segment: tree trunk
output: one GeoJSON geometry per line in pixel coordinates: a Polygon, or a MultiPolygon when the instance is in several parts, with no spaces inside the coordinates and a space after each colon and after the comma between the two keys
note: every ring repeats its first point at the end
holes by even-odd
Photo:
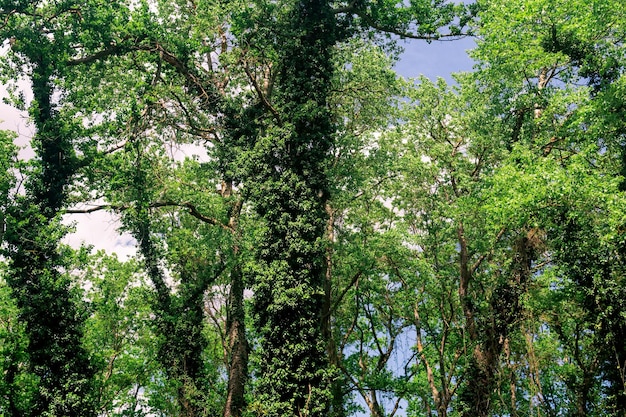
{"type": "Polygon", "coordinates": [[[225,408],[224,413],[224,417],[241,417],[246,405],[245,396],[245,386],[248,374],[248,348],[245,329],[244,292],[243,274],[238,264],[233,267],[231,274],[231,286],[229,295],[227,325],[229,349],[229,367],[228,388],[225,408]]]}
{"type": "Polygon", "coordinates": [[[511,330],[511,326],[519,320],[522,310],[520,299],[531,276],[531,266],[538,253],[537,249],[542,245],[542,231],[532,229],[516,240],[513,250],[513,261],[511,271],[507,274],[509,278],[500,283],[496,288],[490,301],[491,307],[491,315],[480,328],[474,323],[474,316],[473,305],[467,298],[472,271],[469,262],[469,255],[462,228],[459,232],[461,249],[461,287],[459,294],[465,296],[461,301],[465,313],[471,341],[475,344],[472,354],[472,358],[466,373],[466,383],[458,398],[463,406],[462,416],[467,417],[486,417],[490,415],[491,399],[496,388],[496,382],[495,377],[499,367],[499,359],[511,330]]]}
{"type": "Polygon", "coordinates": [[[305,0],[297,2],[271,30],[277,30],[279,56],[276,64],[277,81],[269,98],[258,87],[259,102],[264,106],[268,118],[272,118],[272,126],[265,131],[259,130],[251,155],[255,160],[246,179],[246,186],[255,201],[255,209],[264,222],[265,229],[257,248],[257,272],[254,289],[254,313],[260,336],[260,366],[257,397],[267,408],[267,415],[272,417],[295,416],[326,417],[331,406],[331,386],[330,363],[327,351],[329,342],[323,334],[326,270],[325,235],[328,217],[324,208],[330,195],[326,171],[334,138],[334,128],[328,104],[329,87],[333,69],[331,53],[336,42],[336,21],[331,5],[327,0],[305,0]]]}

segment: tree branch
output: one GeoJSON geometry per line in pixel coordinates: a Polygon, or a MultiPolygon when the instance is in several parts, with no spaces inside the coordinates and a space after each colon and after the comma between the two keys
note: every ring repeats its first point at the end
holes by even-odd
{"type": "Polygon", "coordinates": [[[252,73],[247,62],[244,62],[244,70],[255,90],[259,99],[263,104],[272,114],[278,123],[278,124],[282,124],[280,116],[278,112],[272,105],[267,98],[266,94],[262,90],[257,81],[255,76],[252,73]]]}
{"type": "Polygon", "coordinates": [[[466,33],[452,34],[442,34],[438,33],[432,34],[421,34],[411,33],[394,27],[377,24],[375,19],[372,18],[365,13],[362,13],[357,10],[351,10],[358,16],[370,27],[376,30],[398,36],[404,39],[408,39],[425,40],[429,42],[436,41],[449,41],[462,39],[471,35],[466,33]]]}
{"type": "MultiPolygon", "coordinates": [[[[14,9],[7,13],[6,14],[6,18],[5,16],[4,22],[2,26],[0,26],[0,29],[4,29],[8,24],[8,22],[10,18],[12,15],[17,13],[17,11],[18,10],[14,9]]],[[[11,41],[9,42],[15,42],[13,41],[15,40],[11,41]]],[[[13,39],[12,37],[11,39],[13,39]]]]}
{"type": "MultiPolygon", "coordinates": [[[[489,253],[481,255],[472,266],[470,269],[470,274],[474,274],[478,268],[479,268],[483,261],[493,254],[493,248],[489,253]]],[[[497,243],[504,234],[507,228],[503,227],[498,233],[494,241],[494,244],[497,243]]]]}
{"type": "MultiPolygon", "coordinates": [[[[215,129],[209,129],[203,128],[197,125],[192,116],[189,110],[184,104],[182,100],[175,92],[171,91],[170,93],[176,100],[180,108],[184,114],[188,124],[191,129],[190,133],[199,133],[203,137],[212,142],[215,141],[206,136],[211,135],[214,139],[218,139],[217,133],[215,129]]],[[[177,124],[176,127],[180,127],[177,124]]]]}
{"type": "MultiPolygon", "coordinates": [[[[230,225],[222,223],[217,219],[203,214],[192,204],[188,202],[160,201],[156,201],[149,205],[150,208],[171,207],[187,208],[189,214],[199,220],[205,223],[217,226],[231,233],[235,232],[234,228],[230,225]]],[[[65,214],[88,214],[103,210],[111,210],[121,212],[130,209],[131,205],[119,205],[105,204],[103,205],[99,205],[84,209],[69,209],[65,210],[65,214]]]]}
{"type": "MultiPolygon", "coordinates": [[[[107,58],[111,56],[118,55],[135,50],[140,49],[138,45],[144,38],[137,38],[133,44],[134,45],[116,44],[112,45],[109,47],[93,54],[80,58],[73,59],[66,61],[66,66],[74,66],[91,63],[107,58]]],[[[124,41],[128,40],[127,37],[124,41]]]]}

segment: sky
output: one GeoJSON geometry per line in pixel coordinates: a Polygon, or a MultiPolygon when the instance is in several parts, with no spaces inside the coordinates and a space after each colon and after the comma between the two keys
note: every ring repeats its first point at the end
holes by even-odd
{"type": "Polygon", "coordinates": [[[434,81],[439,77],[445,78],[449,83],[454,82],[450,74],[458,72],[471,71],[474,63],[468,55],[467,51],[475,47],[474,38],[468,37],[452,41],[438,41],[430,43],[415,40],[400,44],[405,49],[396,66],[397,73],[407,78],[413,78],[423,75],[434,81]]]}
{"type": "MultiPolygon", "coordinates": [[[[453,83],[452,73],[472,70],[473,63],[466,51],[474,47],[474,39],[468,38],[452,41],[443,41],[428,43],[424,41],[411,41],[400,43],[404,50],[395,68],[400,75],[407,78],[413,78],[424,75],[434,81],[438,77],[444,77],[449,83],[453,83]]],[[[87,214],[67,215],[64,219],[67,224],[74,224],[75,231],[66,237],[66,242],[76,247],[83,243],[93,245],[95,249],[102,249],[110,253],[116,253],[122,260],[135,254],[135,240],[127,233],[121,235],[118,231],[119,223],[116,216],[104,211],[87,214]]],[[[32,151],[26,146],[34,131],[28,120],[27,115],[1,102],[0,107],[0,129],[12,130],[18,133],[17,144],[23,147],[20,153],[20,157],[25,159],[32,156],[32,151]]],[[[4,87],[0,86],[0,97],[6,97],[7,93],[4,87]]],[[[23,83],[27,99],[29,95],[27,83],[23,83]]]]}

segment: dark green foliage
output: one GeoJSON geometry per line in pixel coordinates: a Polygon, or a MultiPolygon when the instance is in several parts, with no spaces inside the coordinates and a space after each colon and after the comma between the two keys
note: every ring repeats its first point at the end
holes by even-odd
{"type": "Polygon", "coordinates": [[[86,315],[86,311],[80,300],[72,290],[70,277],[60,270],[63,266],[63,257],[58,252],[58,240],[62,237],[64,228],[54,219],[50,220],[41,215],[37,205],[31,204],[25,199],[18,199],[7,215],[7,230],[5,236],[7,247],[6,255],[10,260],[6,279],[11,287],[19,309],[19,317],[25,324],[25,331],[29,340],[27,351],[31,371],[38,379],[38,389],[31,402],[31,408],[24,411],[26,415],[41,416],[75,415],[86,416],[93,413],[91,390],[94,371],[87,354],[82,345],[83,325],[86,315]]]}
{"type": "Polygon", "coordinates": [[[155,315],[154,324],[154,332],[158,337],[157,359],[167,377],[167,381],[175,390],[179,414],[187,416],[195,416],[220,409],[217,404],[206,404],[203,400],[208,388],[203,357],[203,353],[207,346],[207,341],[203,332],[205,324],[204,307],[204,295],[223,268],[220,264],[211,265],[204,269],[198,269],[197,265],[187,264],[181,258],[173,271],[178,272],[179,284],[175,295],[171,292],[163,266],[161,243],[155,240],[150,209],[153,198],[153,180],[148,178],[152,171],[157,156],[151,155],[155,159],[150,160],[141,140],[135,138],[135,161],[128,174],[131,180],[130,188],[135,207],[124,214],[127,226],[138,242],[138,248],[144,262],[146,273],[154,288],[151,309],[155,315]]]}
{"type": "MultiPolygon", "coordinates": [[[[617,253],[623,253],[623,239],[617,240],[615,248],[602,244],[591,224],[585,219],[563,217],[563,235],[556,239],[556,256],[569,280],[575,285],[585,312],[584,323],[580,323],[581,327],[594,334],[596,358],[604,400],[604,409],[608,416],[621,416],[626,407],[626,395],[624,379],[624,370],[626,366],[626,321],[623,314],[625,306],[626,288],[624,281],[626,270],[622,257],[617,253]]],[[[588,396],[587,403],[582,404],[584,411],[594,406],[592,397],[588,396]]],[[[590,382],[593,387],[597,381],[590,382]]]]}
{"type": "Polygon", "coordinates": [[[258,245],[258,267],[254,285],[255,298],[254,312],[261,339],[261,353],[257,384],[258,398],[269,416],[304,415],[325,416],[329,405],[328,387],[330,374],[325,342],[321,337],[324,278],[324,236],[327,218],[324,205],[329,196],[326,171],[334,134],[327,103],[332,73],[331,51],[336,41],[334,13],[326,1],[296,1],[287,15],[279,24],[279,45],[278,76],[274,101],[278,113],[273,127],[259,134],[252,157],[254,165],[250,172],[246,186],[254,202],[254,207],[264,221],[264,229],[258,245]]]}
{"type": "Polygon", "coordinates": [[[5,239],[7,243],[6,255],[9,260],[9,272],[6,280],[13,290],[29,340],[28,349],[31,372],[38,377],[38,390],[30,410],[26,411],[27,415],[56,416],[60,415],[83,416],[94,414],[91,393],[92,379],[94,372],[86,352],[82,346],[83,323],[86,318],[76,296],[72,294],[70,277],[62,271],[64,259],[57,245],[66,232],[59,222],[58,215],[65,202],[66,192],[74,171],[70,132],[66,131],[67,126],[58,116],[52,105],[52,79],[54,68],[46,51],[47,41],[42,38],[32,42],[40,41],[41,50],[27,51],[33,70],[32,78],[34,101],[31,111],[37,131],[33,141],[39,164],[30,174],[26,187],[28,195],[24,197],[16,197],[7,211],[5,239]]]}

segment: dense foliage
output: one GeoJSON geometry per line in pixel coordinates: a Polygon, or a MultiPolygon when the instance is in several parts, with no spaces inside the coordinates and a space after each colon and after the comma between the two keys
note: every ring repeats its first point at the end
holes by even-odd
{"type": "Polygon", "coordinates": [[[20,160],[13,132],[0,133],[0,415],[13,416],[395,416],[626,416],[626,46],[626,13],[620,0],[483,0],[467,5],[438,0],[378,1],[279,0],[271,2],[157,0],[100,2],[0,0],[1,78],[15,107],[28,112],[34,130],[31,159],[20,160]],[[401,37],[430,42],[473,35],[475,71],[455,75],[456,85],[425,78],[405,81],[393,69],[401,37]],[[119,230],[131,236],[137,254],[126,260],[90,247],[69,247],[66,242],[75,218],[105,211],[116,217],[119,230]]]}

